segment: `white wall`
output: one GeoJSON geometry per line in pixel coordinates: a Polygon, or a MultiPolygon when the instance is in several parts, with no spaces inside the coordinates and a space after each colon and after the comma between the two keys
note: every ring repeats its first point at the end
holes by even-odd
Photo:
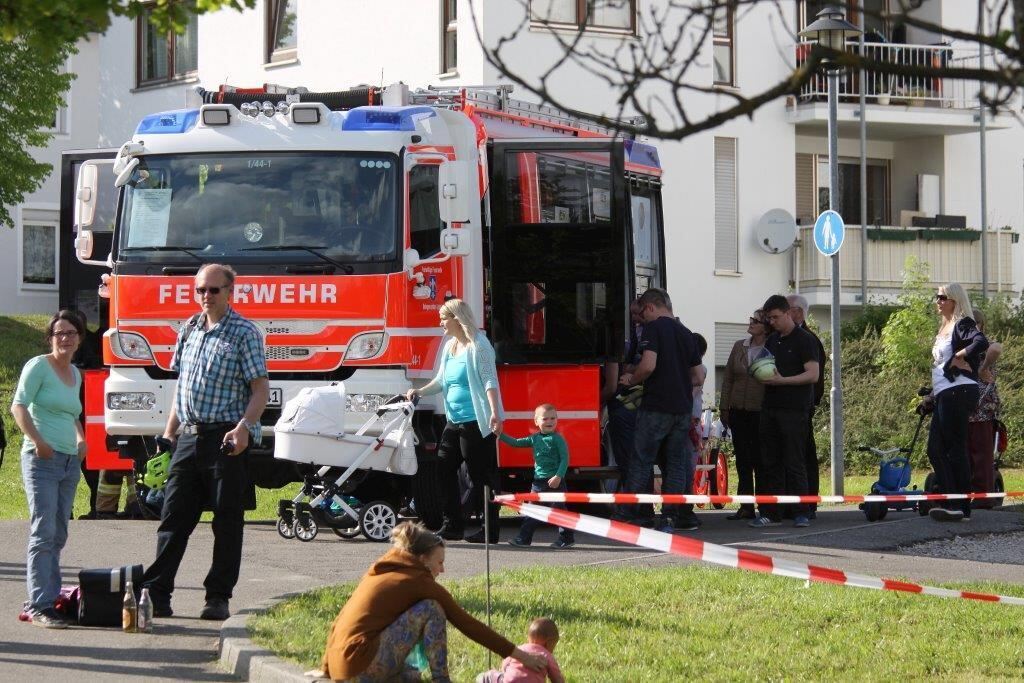
{"type": "Polygon", "coordinates": [[[65,150],[91,147],[96,139],[98,127],[98,111],[90,105],[98,88],[100,38],[91,36],[78,43],[78,52],[68,60],[68,70],[76,75],[66,99],[65,127],[63,133],[56,134],[48,147],[32,151],[36,161],[52,165],[53,169],[40,188],[26,196],[23,204],[11,208],[15,223],[13,228],[0,228],[0,314],[51,312],[56,310],[58,303],[56,287],[49,288],[37,285],[23,285],[21,280],[22,236],[23,223],[58,220],[61,153],[65,150]]]}

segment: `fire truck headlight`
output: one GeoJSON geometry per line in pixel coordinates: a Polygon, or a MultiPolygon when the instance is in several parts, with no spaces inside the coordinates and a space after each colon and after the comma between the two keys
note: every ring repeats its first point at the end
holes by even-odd
{"type": "Polygon", "coordinates": [[[389,400],[390,396],[385,394],[346,394],[346,412],[369,413],[374,412],[389,400]]]}
{"type": "Polygon", "coordinates": [[[373,358],[381,353],[385,345],[385,334],[382,332],[369,332],[360,334],[352,338],[347,347],[345,354],[345,360],[363,360],[373,358]]]}
{"type": "Polygon", "coordinates": [[[135,360],[153,360],[152,352],[148,343],[141,335],[134,333],[127,332],[117,333],[117,345],[120,349],[120,355],[125,358],[135,360]]]}
{"type": "Polygon", "coordinates": [[[121,393],[115,392],[107,394],[107,408],[111,410],[151,410],[154,406],[156,402],[156,397],[154,393],[150,392],[125,392],[121,393]]]}

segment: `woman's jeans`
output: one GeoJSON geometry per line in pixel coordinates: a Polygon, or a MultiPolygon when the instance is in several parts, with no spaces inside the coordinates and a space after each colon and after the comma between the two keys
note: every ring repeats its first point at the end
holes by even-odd
{"type": "MultiPolygon", "coordinates": [[[[930,427],[928,443],[928,456],[942,493],[969,493],[971,489],[971,467],[968,455],[968,418],[975,409],[979,399],[979,391],[976,384],[951,387],[940,392],[935,399],[935,406],[930,427]]],[[[952,506],[959,507],[968,518],[971,513],[970,499],[951,502],[952,506]]]]}
{"type": "MultiPolygon", "coordinates": [[[[760,464],[760,439],[759,434],[760,412],[735,409],[729,409],[729,417],[738,478],[737,495],[755,495],[755,476],[758,472],[760,464]]],[[[756,511],[754,504],[743,504],[739,508],[752,514],[756,511]]]]}
{"type": "Polygon", "coordinates": [[[81,475],[79,456],[56,452],[48,459],[39,458],[34,448],[22,453],[21,460],[23,478],[30,514],[31,526],[27,555],[27,573],[28,609],[33,612],[52,608],[61,588],[60,554],[66,542],[69,522],[78,481],[81,475]]]}

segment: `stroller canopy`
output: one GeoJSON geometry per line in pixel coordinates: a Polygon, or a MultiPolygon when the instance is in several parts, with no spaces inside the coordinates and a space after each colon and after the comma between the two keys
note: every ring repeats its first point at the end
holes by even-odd
{"type": "Polygon", "coordinates": [[[316,435],[338,438],[344,434],[346,396],[344,385],[339,383],[335,385],[303,388],[296,397],[288,401],[282,410],[282,414],[275,427],[276,432],[316,435]]]}

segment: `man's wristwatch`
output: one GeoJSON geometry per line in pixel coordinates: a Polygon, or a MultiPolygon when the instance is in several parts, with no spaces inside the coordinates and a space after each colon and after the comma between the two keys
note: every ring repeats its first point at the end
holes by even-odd
{"type": "Polygon", "coordinates": [[[238,424],[245,427],[247,430],[252,431],[256,429],[257,425],[256,423],[251,423],[243,418],[238,424]]]}

